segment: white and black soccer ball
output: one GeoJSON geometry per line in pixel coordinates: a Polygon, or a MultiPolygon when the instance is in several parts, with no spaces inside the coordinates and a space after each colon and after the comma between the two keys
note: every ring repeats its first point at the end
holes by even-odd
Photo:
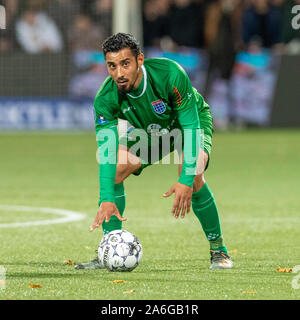
{"type": "Polygon", "coordinates": [[[104,267],[110,271],[131,271],[135,269],[138,265],[142,257],[142,246],[137,237],[131,233],[125,230],[114,230],[104,236],[99,245],[98,250],[98,256],[99,260],[104,266],[104,267]]]}

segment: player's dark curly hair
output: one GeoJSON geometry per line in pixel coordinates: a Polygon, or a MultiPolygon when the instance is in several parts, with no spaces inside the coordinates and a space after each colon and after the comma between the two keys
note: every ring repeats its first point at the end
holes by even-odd
{"type": "Polygon", "coordinates": [[[124,33],[118,33],[109,37],[103,42],[102,47],[104,55],[105,57],[108,52],[117,52],[123,49],[127,48],[131,49],[133,55],[136,57],[141,53],[141,49],[139,43],[132,35],[124,33]]]}

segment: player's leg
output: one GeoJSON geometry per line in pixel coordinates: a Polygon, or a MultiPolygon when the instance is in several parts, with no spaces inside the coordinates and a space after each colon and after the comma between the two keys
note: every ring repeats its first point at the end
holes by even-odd
{"type": "MultiPolygon", "coordinates": [[[[197,174],[195,177],[193,186],[192,205],[193,211],[200,222],[210,246],[211,264],[210,269],[223,269],[232,267],[232,263],[228,255],[227,249],[224,242],[220,222],[219,215],[214,196],[205,180],[204,175],[205,168],[207,167],[209,157],[207,152],[200,148],[199,159],[197,167],[197,174]]],[[[181,174],[182,166],[182,156],[179,166],[179,175],[181,174]]]]}
{"type": "MultiPolygon", "coordinates": [[[[197,167],[197,174],[194,179],[192,201],[192,207],[194,212],[196,216],[199,220],[202,226],[203,230],[210,245],[210,249],[215,250],[221,250],[227,253],[227,249],[223,242],[222,233],[220,225],[220,221],[219,216],[214,197],[209,187],[205,180],[204,171],[208,161],[208,154],[201,148],[199,154],[199,159],[197,167]]],[[[182,167],[182,162],[183,154],[178,169],[180,176],[182,167]]]]}

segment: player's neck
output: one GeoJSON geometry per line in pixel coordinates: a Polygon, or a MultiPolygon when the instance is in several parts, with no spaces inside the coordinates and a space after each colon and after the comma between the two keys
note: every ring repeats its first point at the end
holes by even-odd
{"type": "Polygon", "coordinates": [[[139,67],[139,69],[137,77],[133,87],[133,89],[137,89],[139,86],[143,78],[143,71],[141,67],[139,67]]]}

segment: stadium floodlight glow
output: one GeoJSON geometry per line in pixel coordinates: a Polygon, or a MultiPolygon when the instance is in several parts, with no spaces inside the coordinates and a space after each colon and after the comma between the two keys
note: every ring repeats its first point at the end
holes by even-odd
{"type": "Polygon", "coordinates": [[[6,30],[6,10],[4,6],[0,5],[0,29],[4,30],[5,28],[6,30]]]}

